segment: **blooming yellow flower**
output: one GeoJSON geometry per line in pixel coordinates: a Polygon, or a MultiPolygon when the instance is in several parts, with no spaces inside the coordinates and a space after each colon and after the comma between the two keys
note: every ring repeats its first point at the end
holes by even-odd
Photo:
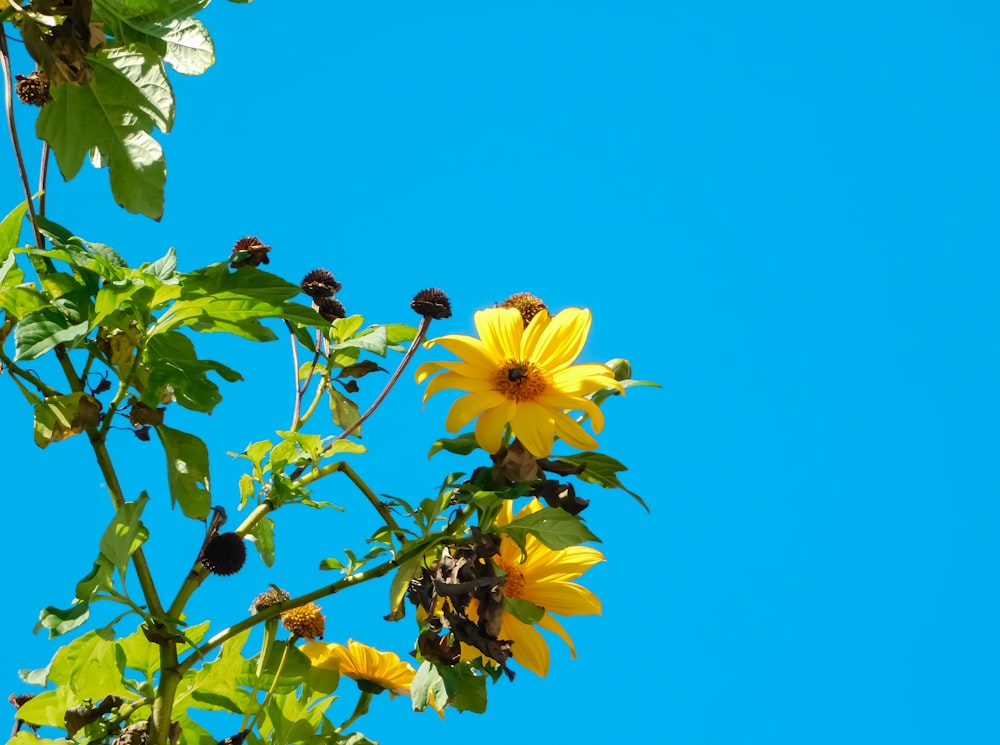
{"type": "Polygon", "coordinates": [[[589,450],[597,448],[597,442],[566,411],[577,410],[587,414],[596,433],[603,429],[603,416],[599,407],[584,396],[609,387],[625,391],[606,365],[593,363],[574,365],[586,341],[592,316],[587,309],[567,308],[551,318],[545,310],[539,310],[525,328],[520,311],[513,308],[491,308],[475,313],[475,324],[480,338],[463,335],[447,335],[428,341],[426,346],[440,345],[461,359],[453,362],[428,362],[421,365],[416,374],[418,384],[436,374],[427,387],[424,400],[444,389],[464,390],[468,393],[455,401],[447,415],[445,426],[449,432],[457,432],[476,418],[475,437],[480,446],[492,454],[500,449],[505,425],[510,425],[514,435],[535,457],[548,457],[556,435],[575,448],[589,450]]]}
{"type": "MultiPolygon", "coordinates": [[[[507,536],[502,536],[499,551],[493,558],[507,575],[504,593],[506,597],[530,601],[546,611],[536,625],[557,634],[567,643],[574,658],[576,654],[572,640],[553,614],[566,616],[601,614],[601,602],[593,592],[573,582],[598,562],[604,561],[603,553],[591,547],[575,546],[560,550],[549,549],[532,535],[526,537],[524,556],[516,543],[507,536]]],[[[547,675],[550,659],[547,642],[534,626],[523,622],[511,613],[503,611],[498,638],[512,641],[511,654],[521,665],[541,676],[547,675]]],[[[513,519],[511,500],[505,500],[504,507],[497,521],[497,525],[505,525],[513,519]]],[[[518,513],[517,517],[539,511],[543,506],[534,499],[518,513]]],[[[474,609],[470,607],[470,618],[477,620],[474,609]]]]}
{"type": "Polygon", "coordinates": [[[391,694],[408,694],[415,672],[411,665],[404,662],[394,653],[381,651],[351,639],[346,647],[339,644],[314,642],[303,645],[302,650],[314,666],[322,668],[336,670],[342,675],[357,680],[359,684],[370,683],[381,689],[388,689],[391,694]]]}

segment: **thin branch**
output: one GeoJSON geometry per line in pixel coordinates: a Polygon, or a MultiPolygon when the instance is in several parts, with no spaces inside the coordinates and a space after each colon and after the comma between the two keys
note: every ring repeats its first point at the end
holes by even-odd
{"type": "Polygon", "coordinates": [[[33,229],[36,246],[41,251],[44,246],[44,239],[39,229],[33,201],[33,197],[17,133],[14,112],[11,68],[6,33],[2,25],[0,25],[0,67],[4,78],[5,100],[5,105],[12,144],[24,191],[30,220],[33,229]]]}

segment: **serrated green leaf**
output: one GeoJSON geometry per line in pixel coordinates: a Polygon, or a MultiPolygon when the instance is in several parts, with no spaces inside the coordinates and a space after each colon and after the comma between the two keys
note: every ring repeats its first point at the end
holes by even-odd
{"type": "Polygon", "coordinates": [[[120,573],[124,573],[132,554],[148,539],[148,532],[141,522],[140,517],[149,497],[146,492],[142,492],[138,500],[124,503],[117,511],[115,517],[106,529],[100,543],[100,551],[117,568],[120,573]]]}
{"type": "Polygon", "coordinates": [[[198,520],[205,520],[211,508],[208,450],[203,441],[196,436],[162,425],[155,426],[166,453],[168,482],[172,506],[179,504],[185,516],[198,520]]]}
{"type": "Polygon", "coordinates": [[[360,315],[354,315],[341,319],[337,319],[333,322],[330,337],[335,344],[343,341],[350,337],[362,327],[364,323],[364,316],[360,315]]]}
{"type": "Polygon", "coordinates": [[[176,271],[177,262],[175,249],[171,246],[165,256],[154,262],[140,266],[140,272],[155,277],[161,281],[167,281],[173,279],[176,271]]]}
{"type": "Polygon", "coordinates": [[[547,547],[553,550],[559,550],[588,541],[601,542],[582,522],[579,517],[571,515],[560,508],[547,507],[537,512],[525,515],[514,520],[501,529],[520,545],[524,545],[525,536],[529,534],[534,536],[547,547]]]}

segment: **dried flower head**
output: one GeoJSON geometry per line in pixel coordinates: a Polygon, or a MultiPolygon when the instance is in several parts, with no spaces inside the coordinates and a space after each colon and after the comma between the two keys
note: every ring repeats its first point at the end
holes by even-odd
{"type": "Polygon", "coordinates": [[[204,549],[200,562],[212,573],[222,576],[226,576],[234,574],[242,568],[246,560],[246,548],[243,537],[233,532],[219,534],[210,539],[204,549]]]}
{"type": "Polygon", "coordinates": [[[499,304],[499,307],[514,308],[520,311],[523,321],[525,328],[534,316],[541,310],[548,310],[546,304],[536,296],[530,293],[524,292],[519,293],[515,293],[499,304]]]}
{"type": "Polygon", "coordinates": [[[329,322],[346,317],[346,311],[342,303],[334,297],[322,297],[315,300],[316,309],[323,318],[329,322]]]}
{"type": "Polygon", "coordinates": [[[281,614],[282,625],[290,632],[308,640],[322,639],[325,629],[325,617],[322,613],[320,607],[311,602],[304,605],[293,608],[281,614]]]}
{"type": "Polygon", "coordinates": [[[253,615],[267,608],[285,601],[290,598],[290,594],[282,589],[273,587],[257,596],[252,603],[249,610],[253,615]]]}
{"type": "Polygon", "coordinates": [[[342,286],[335,278],[333,274],[325,269],[319,268],[311,271],[305,276],[300,284],[302,291],[306,294],[315,299],[330,297],[339,292],[342,286]]]}
{"type": "Polygon", "coordinates": [[[243,266],[256,266],[269,263],[268,253],[271,251],[271,247],[264,245],[256,236],[248,236],[238,240],[234,245],[230,259],[230,267],[237,268],[243,266]]]}
{"type": "Polygon", "coordinates": [[[40,107],[52,100],[50,95],[48,78],[44,72],[36,71],[27,76],[16,74],[16,94],[23,103],[40,107]]]}
{"type": "Polygon", "coordinates": [[[16,708],[20,708],[25,703],[35,697],[36,694],[28,693],[17,694],[13,693],[8,697],[8,701],[16,708]]]}
{"type": "Polygon", "coordinates": [[[411,307],[416,313],[437,320],[448,318],[452,313],[449,299],[443,291],[437,288],[428,288],[417,293],[411,302],[411,307]]]}
{"type": "Polygon", "coordinates": [[[148,737],[147,733],[148,725],[147,721],[142,721],[125,727],[117,738],[113,741],[113,745],[145,745],[148,737]]]}

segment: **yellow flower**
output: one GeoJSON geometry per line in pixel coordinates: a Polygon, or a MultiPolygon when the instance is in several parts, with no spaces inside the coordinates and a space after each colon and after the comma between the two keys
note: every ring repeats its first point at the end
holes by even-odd
{"type": "Polygon", "coordinates": [[[378,693],[382,689],[388,689],[391,695],[398,694],[408,694],[415,672],[411,665],[404,662],[394,653],[381,651],[350,639],[347,646],[333,643],[312,642],[304,645],[301,649],[315,667],[336,670],[342,675],[353,679],[363,686],[367,683],[376,685],[378,693]]]}
{"type": "Polygon", "coordinates": [[[551,453],[554,437],[558,436],[572,446],[584,450],[596,449],[598,443],[566,411],[580,410],[589,416],[594,431],[598,433],[603,429],[603,416],[599,408],[584,396],[609,387],[625,392],[608,366],[593,363],[573,365],[585,345],[591,322],[591,315],[588,309],[568,308],[551,318],[543,308],[525,326],[519,311],[513,308],[491,308],[475,313],[475,324],[480,338],[463,335],[447,335],[427,342],[428,347],[438,343],[461,360],[452,362],[428,362],[421,365],[416,374],[418,384],[433,375],[423,400],[442,390],[453,389],[468,391],[451,406],[445,425],[449,432],[457,432],[476,418],[475,437],[481,447],[493,454],[500,449],[505,425],[510,425],[514,435],[536,457],[546,457],[551,453]]]}
{"type": "MultiPolygon", "coordinates": [[[[549,549],[532,535],[526,537],[524,557],[516,543],[507,536],[502,536],[499,551],[493,558],[508,576],[503,591],[506,597],[528,601],[544,609],[545,613],[536,625],[543,629],[556,633],[567,643],[574,658],[576,654],[572,640],[553,614],[566,616],[601,614],[601,602],[593,592],[573,582],[598,562],[604,561],[603,553],[591,547],[575,546],[560,550],[549,549]]],[[[542,677],[548,673],[550,657],[547,642],[534,626],[524,623],[511,613],[503,611],[498,638],[512,641],[511,654],[522,665],[542,677]]],[[[513,520],[511,500],[505,500],[504,507],[496,523],[502,526],[513,520]]],[[[534,499],[518,513],[517,517],[539,511],[543,507],[534,499]]],[[[470,618],[478,620],[474,609],[470,607],[470,618]]]]}

